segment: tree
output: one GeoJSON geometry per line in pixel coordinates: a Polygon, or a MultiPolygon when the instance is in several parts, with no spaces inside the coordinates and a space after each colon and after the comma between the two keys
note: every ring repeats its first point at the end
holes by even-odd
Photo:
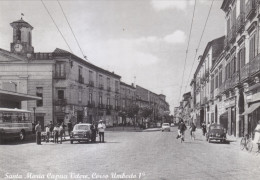
{"type": "Polygon", "coordinates": [[[153,110],[149,107],[142,107],[141,110],[141,116],[146,119],[146,118],[150,117],[150,116],[153,112],[153,110]]]}
{"type": "Polygon", "coordinates": [[[137,120],[135,119],[138,114],[139,110],[139,106],[135,104],[133,104],[129,106],[126,110],[127,117],[132,119],[133,120],[134,118],[134,127],[136,123],[135,121],[137,120]]]}

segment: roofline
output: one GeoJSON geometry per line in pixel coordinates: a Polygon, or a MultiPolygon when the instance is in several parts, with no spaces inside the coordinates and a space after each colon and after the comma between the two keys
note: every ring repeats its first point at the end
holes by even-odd
{"type": "MultiPolygon", "coordinates": [[[[88,62],[85,60],[84,60],[81,58],[71,53],[66,51],[66,52],[57,53],[53,52],[52,52],[54,56],[58,57],[64,55],[69,55],[67,56],[71,57],[76,60],[87,65],[87,66],[91,66],[90,67],[102,72],[108,74],[117,78],[121,79],[121,76],[120,76],[109,71],[99,67],[93,64],[88,62]]],[[[65,51],[64,49],[63,51],[65,51]]]]}
{"type": "Polygon", "coordinates": [[[129,87],[133,89],[137,89],[131,85],[125,83],[121,81],[120,80],[120,84],[124,85],[125,86],[129,87]]]}

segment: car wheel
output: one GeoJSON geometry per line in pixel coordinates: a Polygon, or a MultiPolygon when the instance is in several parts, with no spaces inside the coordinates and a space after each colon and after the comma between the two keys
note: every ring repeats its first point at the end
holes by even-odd
{"type": "Polygon", "coordinates": [[[73,141],[71,139],[70,143],[73,144],[73,141]]]}
{"type": "Polygon", "coordinates": [[[25,134],[24,130],[22,130],[19,135],[20,142],[21,140],[22,142],[25,138],[25,134]]]}

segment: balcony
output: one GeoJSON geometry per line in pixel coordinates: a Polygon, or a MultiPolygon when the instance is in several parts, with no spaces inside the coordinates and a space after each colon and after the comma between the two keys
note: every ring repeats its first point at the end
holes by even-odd
{"type": "Polygon", "coordinates": [[[260,70],[260,54],[258,54],[254,59],[249,62],[250,66],[249,68],[250,74],[251,75],[253,75],[259,72],[260,70]]]}
{"type": "Polygon", "coordinates": [[[63,75],[55,73],[54,78],[55,79],[66,79],[66,74],[63,74],[63,75]]]}
{"type": "Polygon", "coordinates": [[[231,88],[234,87],[238,84],[239,84],[240,80],[239,71],[238,71],[234,73],[231,78],[230,85],[231,88]]]}
{"type": "Polygon", "coordinates": [[[240,77],[241,81],[242,81],[248,78],[249,76],[249,63],[248,63],[241,69],[240,73],[240,77]]]}
{"type": "Polygon", "coordinates": [[[55,100],[54,104],[57,106],[63,106],[67,105],[67,100],[65,99],[57,99],[59,100],[55,100]]]}
{"type": "Polygon", "coordinates": [[[119,89],[118,88],[114,91],[117,93],[119,93],[119,89]]]}
{"type": "Polygon", "coordinates": [[[243,31],[245,23],[245,13],[243,12],[241,12],[237,18],[236,27],[237,27],[236,31],[239,33],[243,31]]]}
{"type": "Polygon", "coordinates": [[[219,87],[219,95],[223,93],[225,89],[225,83],[222,83],[219,87]]]}
{"type": "Polygon", "coordinates": [[[82,84],[84,84],[84,78],[81,76],[78,77],[78,82],[82,84]]]}
{"type": "Polygon", "coordinates": [[[98,104],[98,108],[101,109],[105,109],[106,108],[104,104],[98,104]]]}
{"type": "Polygon", "coordinates": [[[202,104],[207,104],[208,100],[207,96],[206,98],[205,96],[202,100],[202,104]]]}
{"type": "Polygon", "coordinates": [[[115,110],[120,111],[121,107],[120,109],[120,106],[115,106],[115,110]]]}
{"type": "Polygon", "coordinates": [[[246,4],[246,18],[248,19],[252,19],[252,18],[256,13],[256,1],[254,0],[248,0],[248,2],[246,4]]]}
{"type": "Polygon", "coordinates": [[[86,105],[90,108],[94,108],[95,106],[95,102],[93,101],[88,101],[88,105],[86,105]]]}
{"type": "Polygon", "coordinates": [[[99,84],[99,89],[103,90],[104,88],[103,84],[99,84]]]}
{"type": "Polygon", "coordinates": [[[107,87],[107,91],[110,92],[111,91],[111,87],[107,87]]]}
{"type": "Polygon", "coordinates": [[[236,38],[236,25],[234,24],[231,28],[228,33],[228,42],[232,43],[236,38]]]}
{"type": "Polygon", "coordinates": [[[94,81],[91,81],[90,79],[89,83],[89,87],[94,87],[94,81]]]}
{"type": "Polygon", "coordinates": [[[106,105],[106,109],[108,110],[112,110],[113,106],[111,105],[106,105]]]}

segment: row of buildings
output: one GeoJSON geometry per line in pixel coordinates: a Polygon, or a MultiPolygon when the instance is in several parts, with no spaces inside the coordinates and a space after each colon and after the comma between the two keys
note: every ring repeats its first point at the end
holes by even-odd
{"type": "MultiPolygon", "coordinates": [[[[13,30],[13,41],[10,45],[10,51],[0,49],[0,89],[3,90],[37,96],[42,98],[35,101],[24,101],[16,107],[34,111],[34,121],[40,121],[42,128],[51,121],[55,123],[67,123],[70,119],[73,123],[84,122],[92,123],[101,119],[106,121],[107,126],[111,126],[121,124],[130,124],[137,123],[162,121],[166,112],[169,112],[169,105],[166,101],[165,95],[160,94],[156,94],[140,86],[133,84],[129,85],[121,81],[121,76],[90,63],[67,51],[57,48],[53,52],[41,53],[35,53],[32,44],[32,33],[33,27],[22,19],[11,23],[13,30]],[[141,116],[146,109],[150,110],[149,116],[145,117],[141,116]],[[136,110],[130,118],[129,114],[132,108],[136,110]]],[[[14,107],[13,103],[5,103],[4,107],[14,107]]]]}
{"type": "Polygon", "coordinates": [[[223,0],[221,8],[225,15],[225,22],[226,27],[225,36],[217,38],[209,42],[206,47],[203,54],[199,58],[199,63],[190,84],[191,90],[189,98],[184,98],[181,106],[176,108],[176,116],[180,116],[189,109],[189,119],[199,125],[203,122],[210,123],[216,122],[223,124],[227,130],[228,134],[236,137],[240,137],[246,134],[252,134],[260,117],[260,85],[259,81],[260,69],[260,38],[259,34],[260,0],[223,0]],[[184,107],[183,102],[186,102],[184,107]]]}

